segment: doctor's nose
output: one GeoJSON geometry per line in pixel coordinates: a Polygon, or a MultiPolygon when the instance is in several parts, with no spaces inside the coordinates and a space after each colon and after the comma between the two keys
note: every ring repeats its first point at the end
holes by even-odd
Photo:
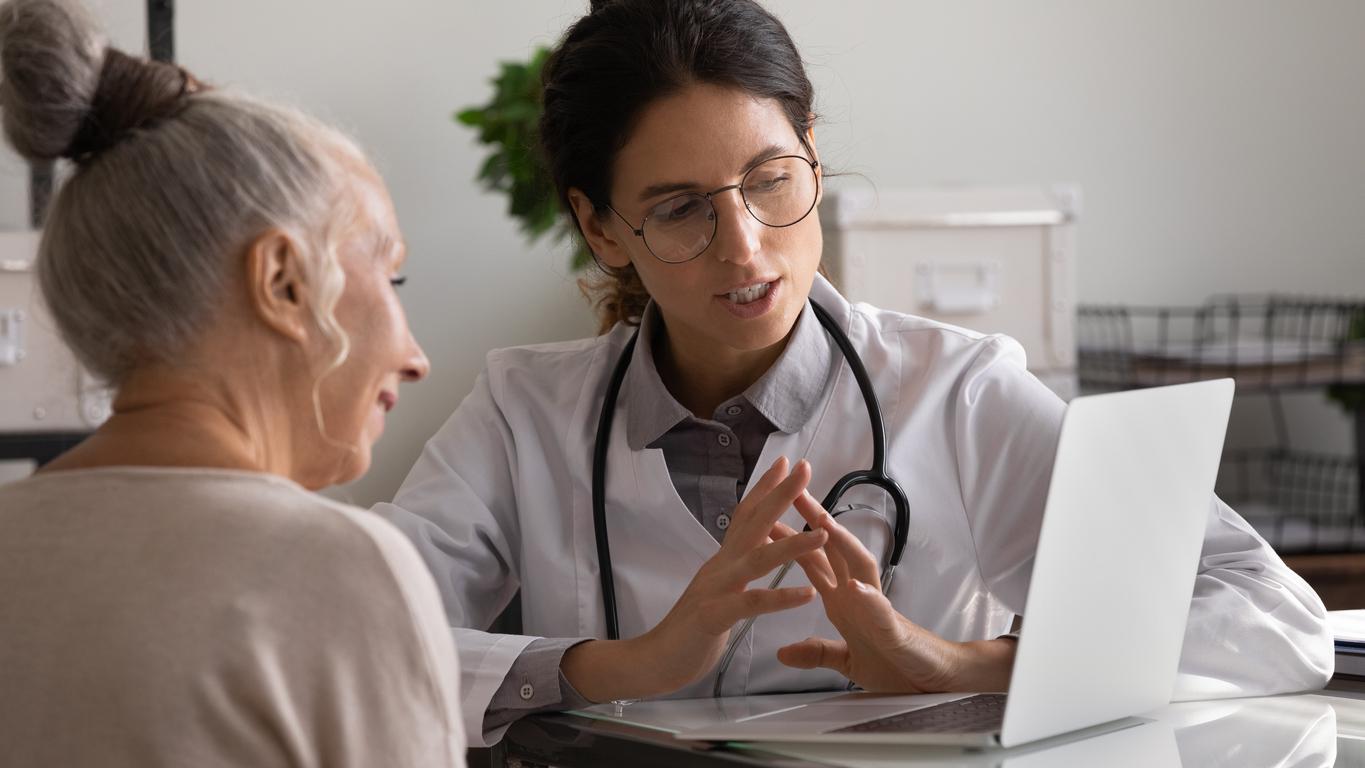
{"type": "Polygon", "coordinates": [[[711,201],[717,219],[716,230],[711,248],[714,252],[713,256],[722,261],[744,264],[760,251],[762,231],[766,227],[749,212],[737,188],[733,194],[719,195],[711,201]]]}

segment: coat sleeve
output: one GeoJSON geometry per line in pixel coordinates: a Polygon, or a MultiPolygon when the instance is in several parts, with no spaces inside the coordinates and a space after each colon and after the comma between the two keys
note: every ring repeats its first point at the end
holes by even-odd
{"type": "Polygon", "coordinates": [[[1026,370],[1024,353],[1017,343],[1006,337],[988,337],[963,375],[947,405],[951,412],[961,495],[981,575],[989,591],[1017,614],[1023,614],[1065,404],[1026,370]]]}
{"type": "Polygon", "coordinates": [[[517,658],[536,637],[480,631],[491,624],[519,589],[519,533],[514,482],[516,455],[511,431],[494,399],[486,372],[479,376],[472,391],[425,447],[392,503],[379,503],[373,510],[393,523],[413,542],[435,579],[459,658],[461,710],[470,746],[486,746],[500,739],[507,725],[484,732],[484,713],[517,658]]]}
{"type": "Polygon", "coordinates": [[[1175,700],[1254,696],[1322,688],[1330,678],[1334,667],[1333,641],[1322,601],[1308,584],[1288,567],[1243,518],[1216,497],[1212,501],[1174,695],[1175,700]]]}
{"type": "MultiPolygon", "coordinates": [[[[1314,591],[1284,563],[1239,515],[1215,497],[1211,504],[1175,690],[1175,699],[1253,696],[1322,687],[1333,669],[1333,646],[1323,604],[1314,591]]],[[[995,596],[1019,614],[1023,611],[1064,410],[1062,401],[1026,371],[1022,349],[1008,338],[996,337],[988,340],[965,374],[951,403],[962,496],[984,582],[995,596]]]]}

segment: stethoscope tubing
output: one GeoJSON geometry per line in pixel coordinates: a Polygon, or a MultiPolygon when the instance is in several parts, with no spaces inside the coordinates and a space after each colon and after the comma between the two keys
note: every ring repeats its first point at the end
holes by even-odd
{"type": "Polygon", "coordinates": [[[608,638],[614,640],[619,639],[620,635],[605,511],[605,472],[607,453],[614,416],[616,401],[638,338],[638,328],[625,345],[609,380],[595,440],[592,479],[592,496],[594,512],[594,530],[599,572],[608,638]]]}
{"type": "MultiPolygon", "coordinates": [[[[902,488],[886,471],[886,435],[879,402],[865,367],[850,340],[830,314],[817,302],[810,300],[810,305],[818,320],[839,348],[858,385],[868,414],[873,440],[873,460],[871,469],[850,472],[839,479],[830,490],[822,504],[827,510],[833,510],[839,498],[850,488],[860,485],[874,485],[890,495],[896,512],[891,551],[882,574],[882,592],[887,594],[908,540],[909,516],[908,502],[902,488]]],[[[592,503],[594,515],[594,532],[608,639],[620,639],[620,634],[605,510],[606,460],[618,396],[638,339],[638,328],[624,346],[608,381],[594,445],[592,476],[592,503]]],[[[718,670],[714,691],[719,697],[724,676],[739,645],[751,629],[756,617],[751,617],[743,621],[728,644],[718,670]]],[[[768,588],[776,589],[794,563],[788,562],[780,568],[768,588]]]]}

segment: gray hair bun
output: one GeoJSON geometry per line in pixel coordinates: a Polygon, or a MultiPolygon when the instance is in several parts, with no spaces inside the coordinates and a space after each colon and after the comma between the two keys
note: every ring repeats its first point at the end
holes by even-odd
{"type": "Polygon", "coordinates": [[[81,162],[101,153],[137,129],[174,115],[184,103],[183,96],[198,90],[198,83],[181,69],[168,64],[143,60],[106,47],[105,40],[91,17],[80,4],[66,0],[12,0],[0,8],[0,65],[3,69],[0,92],[5,134],[18,152],[31,160],[50,160],[64,156],[81,162]]]}
{"type": "Polygon", "coordinates": [[[0,6],[0,107],[11,143],[32,160],[73,157],[82,167],[59,186],[49,207],[36,263],[39,286],[61,336],[89,371],[117,388],[139,367],[196,365],[198,346],[241,271],[243,246],[273,227],[288,233],[298,244],[309,291],[308,305],[324,338],[334,344],[333,368],[345,358],[349,340],[333,314],[346,282],[336,253],[351,228],[335,225],[359,217],[355,163],[367,164],[361,151],[345,135],[301,113],[226,90],[197,91],[196,81],[172,65],[138,59],[110,49],[90,17],[72,0],[12,0],[0,6]]]}

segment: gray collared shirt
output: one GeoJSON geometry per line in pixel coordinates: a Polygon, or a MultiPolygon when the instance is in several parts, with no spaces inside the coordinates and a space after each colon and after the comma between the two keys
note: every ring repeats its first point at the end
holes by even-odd
{"type": "MultiPolygon", "coordinates": [[[[644,312],[638,339],[621,391],[626,405],[627,442],[631,450],[658,449],[663,452],[672,483],[687,509],[720,542],[771,432],[795,433],[805,426],[818,405],[839,354],[808,305],[803,309],[785,349],[772,367],[744,392],[720,404],[709,419],[697,418],[675,399],[662,381],[653,357],[657,334],[663,332],[662,319],[652,302],[644,312]]],[[[484,728],[489,729],[535,712],[577,708],[592,704],[575,690],[559,669],[566,650],[589,638],[540,638],[530,643],[512,665],[485,713],[484,728]]]]}
{"type": "Polygon", "coordinates": [[[623,389],[626,406],[627,444],[634,452],[648,448],[662,450],[675,489],[688,510],[720,542],[769,435],[775,431],[791,434],[803,428],[819,403],[837,353],[809,306],[804,307],[784,350],[772,367],[744,392],[720,404],[709,418],[698,418],[676,401],[659,376],[654,357],[658,334],[663,332],[662,318],[652,303],[643,315],[639,337],[623,389]]]}

